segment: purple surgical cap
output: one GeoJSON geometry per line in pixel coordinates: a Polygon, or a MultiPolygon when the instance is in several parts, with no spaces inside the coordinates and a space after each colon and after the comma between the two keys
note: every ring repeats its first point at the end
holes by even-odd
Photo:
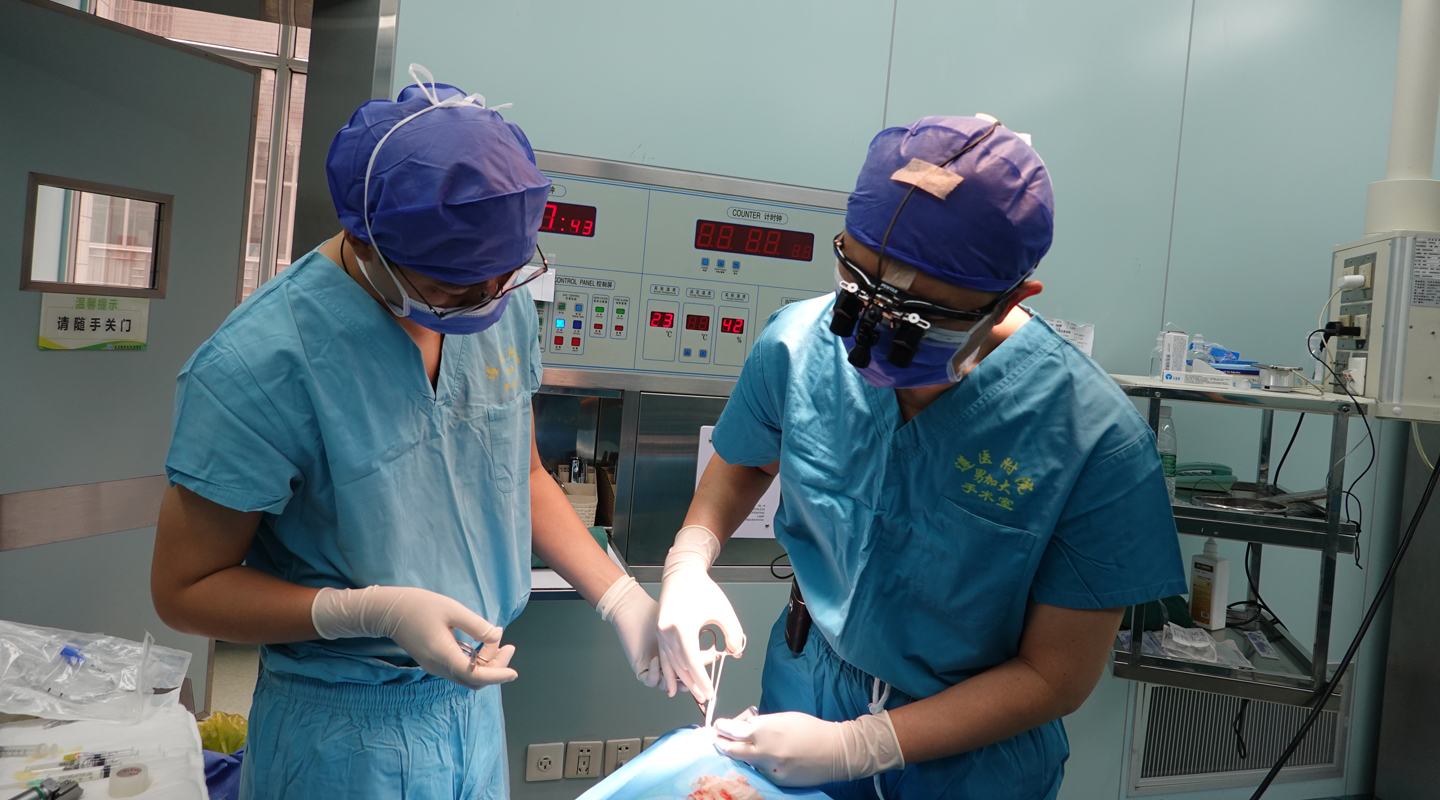
{"type": "Polygon", "coordinates": [[[1052,244],[1054,197],[1048,173],[1039,155],[1014,132],[1003,127],[944,169],[963,179],[943,199],[924,189],[916,187],[897,219],[894,213],[912,185],[891,177],[914,160],[939,166],[989,130],[993,123],[976,117],[933,116],[920,119],[910,126],[885,129],[872,140],[867,157],[847,204],[846,229],[849,235],[878,253],[892,219],[896,219],[885,247],[885,257],[896,259],[948,283],[981,291],[1002,291],[1014,285],[1036,266],[1052,244]]]}
{"type": "MultiPolygon", "coordinates": [[[[551,181],[539,172],[528,139],[518,126],[504,121],[500,114],[474,103],[438,108],[415,117],[393,133],[381,147],[371,171],[368,202],[373,242],[367,231],[364,208],[366,168],[378,142],[404,118],[433,105],[419,85],[404,88],[396,101],[375,100],[364,103],[334,138],[325,161],[330,191],[339,219],[347,231],[377,247],[388,261],[441,280],[460,285],[474,285],[525,265],[533,256],[551,181]]],[[[447,84],[428,84],[442,101],[465,93],[447,84]]]]}

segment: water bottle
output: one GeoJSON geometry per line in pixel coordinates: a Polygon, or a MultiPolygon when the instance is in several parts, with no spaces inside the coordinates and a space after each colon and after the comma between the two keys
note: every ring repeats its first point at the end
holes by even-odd
{"type": "Polygon", "coordinates": [[[1213,358],[1210,352],[1208,343],[1204,339],[1202,334],[1197,334],[1192,335],[1186,357],[1187,365],[1193,366],[1195,361],[1202,361],[1208,364],[1213,362],[1213,358]]]}
{"type": "Polygon", "coordinates": [[[1160,411],[1160,424],[1157,433],[1157,447],[1160,457],[1168,493],[1171,503],[1175,503],[1176,491],[1176,480],[1177,438],[1175,426],[1172,419],[1170,407],[1162,405],[1160,411]]]}

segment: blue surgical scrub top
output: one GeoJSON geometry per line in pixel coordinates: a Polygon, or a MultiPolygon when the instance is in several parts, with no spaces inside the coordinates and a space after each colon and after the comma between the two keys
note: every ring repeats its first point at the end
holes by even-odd
{"type": "MultiPolygon", "coordinates": [[[[533,303],[527,290],[516,291],[498,323],[476,335],[444,337],[437,386],[432,389],[416,345],[390,314],[332,261],[312,251],[255,292],[188,361],[178,378],[173,438],[166,464],[169,480],[230,509],[265,512],[244,563],[265,573],[303,586],[349,588],[382,585],[420,587],[452,597],[496,625],[506,625],[521,612],[529,596],[531,396],[539,387],[542,372],[533,303]]],[[[426,675],[392,640],[356,638],[266,646],[265,668],[331,681],[383,683],[417,681],[426,675]]]]}
{"type": "Polygon", "coordinates": [[[1129,400],[1099,366],[1035,316],[916,417],[903,425],[893,390],[871,387],[848,362],[842,341],[827,330],[834,296],[792,304],[776,313],[758,339],[712,436],[716,451],[727,463],[757,466],[779,461],[782,498],[775,524],[776,537],[786,549],[815,625],[841,659],[915,697],[925,698],[1017,655],[1028,601],[1080,610],[1121,607],[1183,592],[1186,587],[1174,520],[1152,432],[1129,400]]]}

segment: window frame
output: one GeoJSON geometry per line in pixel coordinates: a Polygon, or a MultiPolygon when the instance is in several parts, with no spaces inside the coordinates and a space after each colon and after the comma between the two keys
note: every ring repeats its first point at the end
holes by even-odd
{"type": "Polygon", "coordinates": [[[24,291],[164,299],[166,292],[174,201],[173,195],[48,174],[29,172],[28,176],[19,290],[24,291]],[[157,222],[153,261],[154,267],[153,288],[149,288],[32,280],[35,227],[37,214],[38,190],[41,185],[57,188],[149,202],[157,205],[157,222]]]}
{"type": "MultiPolygon", "coordinates": [[[[275,268],[279,244],[281,196],[284,190],[285,149],[291,101],[292,77],[295,73],[308,75],[309,58],[297,58],[293,55],[298,24],[278,23],[280,29],[276,54],[265,53],[185,40],[171,40],[228,59],[275,73],[274,102],[272,108],[268,166],[265,188],[263,226],[258,270],[254,292],[278,274],[275,268]]],[[[251,164],[247,181],[246,218],[246,235],[242,243],[242,257],[236,284],[235,301],[237,305],[244,300],[246,262],[248,258],[248,239],[250,195],[254,181],[254,143],[259,133],[258,128],[252,125],[251,164]]],[[[257,109],[263,78],[256,74],[257,109]]]]}

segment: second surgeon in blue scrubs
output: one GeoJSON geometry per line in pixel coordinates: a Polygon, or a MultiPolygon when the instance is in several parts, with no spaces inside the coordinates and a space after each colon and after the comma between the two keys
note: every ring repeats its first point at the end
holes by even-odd
{"type": "Polygon", "coordinates": [[[715,449],[665,566],[659,622],[662,671],[672,694],[682,684],[703,700],[714,692],[702,668],[714,654],[698,650],[699,628],[716,623],[733,655],[744,649],[744,635],[725,595],[706,573],[722,546],[778,473],[783,494],[774,529],[794,565],[796,590],[768,639],[760,708],[716,725],[721,749],[787,786],[820,786],[836,798],[1046,800],[1058,792],[1069,747],[1059,718],[1079,707],[1103,673],[1124,607],[1185,591],[1175,525],[1152,432],[1104,371],[1019,303],[1042,290],[1030,275],[1051,245],[1054,203],[1047,169],[1028,143],[989,117],[932,117],[876,135],[848,203],[845,228],[835,239],[837,293],[777,311],[754,347],[712,437],[715,449]]]}
{"type": "Polygon", "coordinates": [[[241,779],[240,798],[408,798],[412,800],[505,799],[509,789],[500,684],[518,678],[500,632],[527,604],[532,548],[614,624],[635,675],[653,687],[659,679],[654,602],[599,549],[541,463],[533,445],[530,400],[542,378],[534,308],[517,270],[533,258],[549,186],[521,129],[453,86],[424,81],[403,90],[397,100],[363,104],[334,139],[326,161],[332,198],[344,229],[255,292],[190,359],[179,376],[173,439],[166,465],[171,485],[161,507],[152,572],[152,595],[161,617],[176,630],[263,646],[241,779]]]}

